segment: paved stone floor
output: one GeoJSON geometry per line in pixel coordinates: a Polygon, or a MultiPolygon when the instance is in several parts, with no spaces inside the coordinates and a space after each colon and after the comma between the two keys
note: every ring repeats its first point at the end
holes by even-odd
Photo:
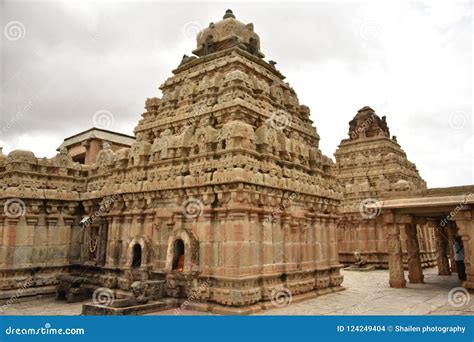
{"type": "Polygon", "coordinates": [[[388,270],[379,270],[368,272],[357,272],[343,271],[344,277],[343,285],[347,290],[319,297],[314,299],[289,305],[285,307],[259,313],[265,315],[474,315],[474,293],[465,295],[468,292],[459,292],[453,307],[448,300],[448,294],[452,289],[460,286],[461,282],[457,280],[457,275],[449,276],[438,276],[436,268],[424,269],[425,284],[407,284],[407,288],[401,289],[393,289],[388,286],[388,270]],[[458,302],[461,298],[464,302],[458,302]],[[458,306],[463,303],[467,304],[458,306]]]}
{"type": "MultiPolygon", "coordinates": [[[[388,270],[378,270],[370,272],[353,272],[343,271],[345,291],[330,294],[313,299],[291,304],[285,307],[264,311],[258,314],[265,315],[429,315],[474,315],[474,293],[468,294],[459,291],[452,305],[448,299],[448,293],[453,289],[461,285],[456,276],[437,276],[437,270],[435,268],[424,270],[426,284],[410,284],[404,289],[393,289],[388,286],[388,270]]],[[[13,315],[80,315],[83,302],[69,304],[62,302],[58,302],[51,298],[17,303],[10,306],[2,314],[13,315]]],[[[200,315],[204,314],[183,309],[180,314],[185,315],[195,314],[200,315]]],[[[156,314],[174,315],[176,310],[167,310],[156,314]]]]}

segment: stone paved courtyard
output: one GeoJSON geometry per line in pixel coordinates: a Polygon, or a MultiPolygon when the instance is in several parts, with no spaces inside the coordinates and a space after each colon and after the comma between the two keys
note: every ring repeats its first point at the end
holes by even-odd
{"type": "MultiPolygon", "coordinates": [[[[451,289],[461,285],[456,276],[438,276],[436,267],[424,271],[426,284],[410,284],[404,289],[395,289],[387,286],[388,270],[378,270],[370,272],[352,272],[344,271],[344,281],[345,291],[330,294],[314,299],[296,303],[284,307],[261,312],[260,315],[425,315],[429,314],[436,315],[474,315],[474,298],[471,292],[469,303],[461,307],[454,307],[448,303],[448,294],[451,289]]],[[[74,303],[70,304],[55,301],[51,298],[32,301],[17,303],[6,310],[3,314],[14,315],[80,315],[82,303],[74,303]]],[[[202,313],[182,309],[181,314],[186,315],[194,314],[202,315],[202,313]]],[[[158,313],[163,314],[174,315],[176,310],[169,310],[158,313]]]]}
{"type": "Polygon", "coordinates": [[[473,294],[470,294],[471,299],[467,305],[457,308],[450,305],[448,301],[448,294],[451,289],[461,285],[456,276],[438,276],[436,268],[424,270],[426,284],[407,284],[407,288],[403,289],[390,288],[387,281],[388,277],[388,271],[380,270],[369,272],[344,272],[344,280],[343,284],[347,290],[303,302],[293,304],[283,308],[276,309],[262,313],[268,315],[425,315],[429,314],[438,315],[474,315],[473,294]]]}

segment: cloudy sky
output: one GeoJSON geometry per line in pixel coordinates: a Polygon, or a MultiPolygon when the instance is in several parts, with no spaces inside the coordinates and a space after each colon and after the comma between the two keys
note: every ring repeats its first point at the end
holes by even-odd
{"type": "Polygon", "coordinates": [[[195,47],[195,35],[199,30],[220,19],[227,8],[232,8],[237,18],[245,23],[253,22],[267,60],[272,59],[296,91],[302,104],[308,105],[321,138],[320,148],[331,158],[340,140],[347,137],[349,121],[362,106],[369,105],[380,115],[386,115],[390,129],[430,187],[473,184],[472,61],[472,17],[470,1],[453,1],[293,2],[126,2],[116,3],[109,1],[96,4],[76,1],[18,2],[0,0],[1,62],[0,145],[5,153],[18,149],[32,150],[39,157],[51,157],[64,138],[91,127],[97,122],[97,113],[110,113],[102,123],[105,128],[131,134],[143,111],[146,97],[161,96],[158,87],[179,63],[183,54],[189,54],[195,47]]]}

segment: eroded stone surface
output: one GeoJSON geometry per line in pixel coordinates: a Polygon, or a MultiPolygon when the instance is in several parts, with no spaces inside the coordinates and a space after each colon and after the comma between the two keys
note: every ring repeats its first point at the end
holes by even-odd
{"type": "Polygon", "coordinates": [[[41,313],[62,307],[56,314],[74,311],[82,305],[73,303],[91,297],[117,296],[120,305],[145,303],[165,297],[174,303],[188,299],[199,308],[221,313],[252,313],[272,306],[277,293],[289,294],[296,303],[277,312],[303,314],[355,314],[352,310],[369,296],[360,313],[407,314],[433,301],[440,305],[426,312],[451,312],[442,304],[446,288],[436,283],[442,278],[423,276],[421,268],[433,266],[437,256],[441,274],[450,274],[454,267],[448,268],[449,245],[458,231],[466,245],[467,288],[474,288],[472,222],[472,201],[468,202],[449,227],[440,231],[436,241],[433,229],[454,205],[449,196],[443,196],[435,212],[425,213],[430,190],[389,130],[386,118],[377,116],[370,107],[363,107],[349,123],[349,138],[342,140],[336,154],[336,163],[320,152],[318,134],[310,119],[310,109],[299,103],[296,93],[277,69],[274,61],[264,61],[259,38],[252,25],[239,22],[231,11],[227,11],[222,21],[212,23],[198,35],[195,56],[184,56],[172,75],[161,86],[162,98],[152,97],[145,100],[145,110],[135,130],[135,140],[129,149],[104,143],[99,151],[92,151],[96,161],[87,165],[76,164],[64,148],[53,158],[36,158],[32,152],[17,150],[5,155],[0,151],[0,204],[5,209],[0,214],[0,302],[10,309],[25,308],[25,314],[37,310],[17,301],[40,295],[54,295],[67,301],[54,304],[46,300],[41,313]],[[340,261],[351,265],[354,251],[359,251],[368,264],[383,267],[390,265],[390,286],[405,287],[404,264],[410,271],[407,293],[388,288],[386,272],[352,272],[345,291],[339,293],[343,279],[340,261]],[[412,212],[407,220],[398,204],[410,205],[411,192],[424,193],[416,201],[421,212],[412,212]],[[387,199],[395,206],[382,212],[379,202],[387,199]],[[416,289],[430,290],[409,298],[416,289]],[[316,297],[303,303],[296,301],[316,297]],[[381,297],[369,298],[375,292],[381,297]],[[392,311],[398,304],[401,311],[392,311]]]}
{"type": "Polygon", "coordinates": [[[129,148],[115,150],[105,144],[92,165],[77,165],[64,150],[52,159],[40,159],[26,151],[14,151],[0,158],[0,182],[2,205],[17,197],[24,205],[22,215],[3,213],[1,217],[1,291],[21,290],[20,296],[28,295],[31,290],[58,284],[57,275],[70,273],[71,278],[60,277],[58,298],[78,301],[83,293],[90,297],[99,286],[127,292],[134,281],[165,280],[164,292],[166,296],[184,298],[192,295],[195,300],[238,309],[270,300],[275,288],[285,287],[295,295],[340,287],[342,280],[337,253],[336,233],[337,207],[343,195],[332,172],[333,162],[318,149],[319,137],[310,119],[309,108],[299,103],[296,93],[272,63],[264,62],[259,38],[251,24],[243,24],[229,11],[222,21],[210,24],[197,38],[196,57],[184,57],[171,76],[161,85],[162,97],[147,98],[144,113],[135,130],[136,142],[129,148]],[[74,281],[74,277],[81,277],[80,285],[74,281]]]}
{"type": "MultiPolygon", "coordinates": [[[[342,272],[345,278],[344,283],[347,289],[341,292],[337,292],[313,299],[270,310],[262,311],[262,315],[474,315],[474,303],[472,297],[467,304],[459,307],[451,305],[448,300],[448,294],[450,290],[461,285],[455,276],[438,276],[436,268],[424,269],[426,284],[410,284],[404,289],[392,289],[387,284],[387,270],[378,270],[370,272],[342,272]]],[[[4,313],[14,315],[77,315],[81,313],[82,306],[78,303],[66,304],[49,299],[45,299],[32,302],[16,303],[4,313]]],[[[208,315],[210,314],[187,309],[183,309],[178,312],[174,309],[148,314],[151,315],[208,315]]]]}
{"type": "MultiPolygon", "coordinates": [[[[350,264],[354,261],[353,252],[358,251],[366,258],[367,262],[378,267],[388,268],[388,242],[386,238],[388,233],[381,214],[381,207],[376,205],[376,201],[381,201],[384,197],[396,192],[426,188],[426,182],[421,178],[415,165],[408,160],[406,154],[399,145],[395,136],[391,137],[386,117],[379,117],[371,107],[363,107],[349,123],[349,138],[342,140],[335,154],[336,159],[335,170],[336,177],[343,187],[344,198],[341,204],[341,219],[338,224],[338,245],[340,261],[345,264],[350,264]]],[[[436,259],[436,251],[434,231],[425,224],[418,224],[416,228],[418,232],[417,237],[419,241],[421,259],[423,267],[434,266],[436,259]]],[[[401,231],[402,248],[406,265],[408,257],[405,231],[401,231]]]]}

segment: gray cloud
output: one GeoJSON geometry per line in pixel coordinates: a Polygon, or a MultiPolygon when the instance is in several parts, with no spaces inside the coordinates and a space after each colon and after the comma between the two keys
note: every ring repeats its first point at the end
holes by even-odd
{"type": "Polygon", "coordinates": [[[1,86],[0,145],[6,146],[6,152],[14,148],[30,148],[39,156],[51,156],[64,138],[93,126],[93,114],[100,110],[110,111],[114,116],[113,129],[131,134],[143,111],[144,99],[159,95],[158,86],[169,77],[184,53],[189,54],[195,47],[195,40],[186,34],[186,24],[205,28],[212,21],[220,20],[226,8],[232,8],[238,19],[244,22],[253,22],[262,42],[262,49],[268,59],[273,59],[299,95],[301,102],[311,107],[313,119],[321,136],[321,147],[324,153],[331,156],[340,140],[347,136],[348,123],[361,106],[370,105],[381,115],[386,115],[392,132],[431,186],[446,186],[473,182],[472,171],[472,134],[471,85],[472,65],[469,3],[439,6],[421,2],[393,5],[370,3],[253,3],[175,3],[159,2],[125,3],[35,2],[17,3],[3,2],[1,29],[13,20],[24,24],[25,34],[22,39],[12,41],[1,35],[1,86]],[[466,114],[465,127],[453,129],[450,124],[450,115],[458,110],[466,114]],[[28,139],[40,139],[44,143],[26,144],[28,139]]]}

